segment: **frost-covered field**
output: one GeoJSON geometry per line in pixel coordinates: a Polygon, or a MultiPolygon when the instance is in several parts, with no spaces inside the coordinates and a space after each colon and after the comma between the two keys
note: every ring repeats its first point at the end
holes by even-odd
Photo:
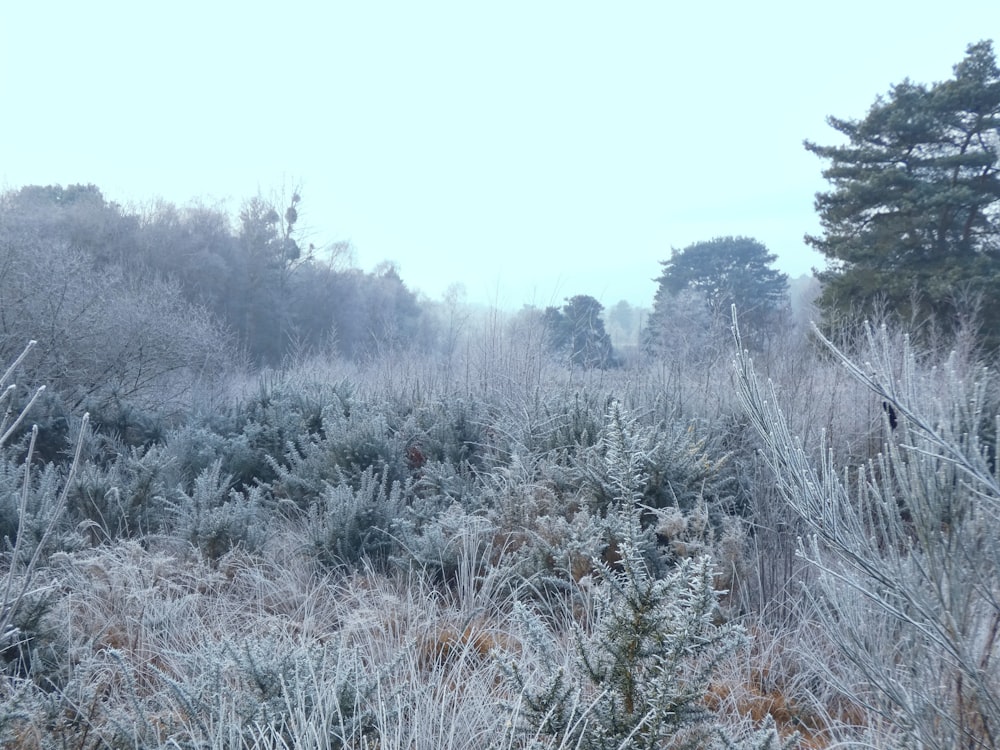
{"type": "Polygon", "coordinates": [[[851,344],[855,373],[816,340],[799,336],[743,359],[728,339],[709,357],[603,371],[559,368],[512,332],[496,327],[448,362],[404,353],[351,365],[314,358],[255,375],[229,378],[212,394],[167,417],[152,409],[70,422],[64,444],[47,443],[44,402],[5,438],[0,475],[0,529],[8,542],[2,569],[0,735],[8,747],[391,748],[992,747],[1000,713],[995,654],[998,627],[997,487],[994,469],[996,387],[993,374],[965,356],[916,352],[888,332],[851,344]],[[24,427],[35,417],[40,425],[36,446],[24,427]],[[72,447],[82,453],[71,477],[72,447]]]}

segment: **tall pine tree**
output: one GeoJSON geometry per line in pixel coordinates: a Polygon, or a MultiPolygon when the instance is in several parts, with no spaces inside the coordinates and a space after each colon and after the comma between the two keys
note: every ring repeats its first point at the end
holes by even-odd
{"type": "Polygon", "coordinates": [[[823,233],[805,239],[828,258],[828,267],[820,277],[825,287],[820,302],[830,322],[849,312],[868,314],[881,303],[904,317],[922,321],[931,316],[947,331],[970,303],[978,302],[983,330],[995,329],[1000,319],[1000,111],[1000,76],[991,41],[969,45],[965,59],[954,67],[953,79],[928,86],[905,80],[877,99],[863,120],[827,119],[830,125],[849,139],[847,145],[823,146],[806,141],[805,148],[830,162],[823,174],[833,189],[816,197],[823,233]]]}

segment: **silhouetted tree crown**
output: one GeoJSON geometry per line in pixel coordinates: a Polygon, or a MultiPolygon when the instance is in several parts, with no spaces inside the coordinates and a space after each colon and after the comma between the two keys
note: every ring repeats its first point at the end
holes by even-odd
{"type": "Polygon", "coordinates": [[[878,98],[861,121],[828,117],[828,123],[847,138],[847,145],[823,146],[806,141],[805,148],[830,162],[823,174],[833,188],[815,198],[823,233],[805,240],[825,255],[829,266],[820,276],[825,288],[819,302],[830,322],[849,311],[867,314],[883,303],[903,317],[922,320],[933,314],[945,330],[971,300],[979,300],[985,329],[995,329],[1000,317],[1000,203],[1000,175],[996,166],[1000,149],[1000,76],[991,41],[969,45],[965,59],[955,66],[953,79],[927,86],[905,80],[878,98]]]}
{"type": "Polygon", "coordinates": [[[587,295],[577,295],[567,300],[561,309],[551,306],[544,311],[542,318],[551,349],[568,357],[570,364],[586,368],[605,368],[616,364],[610,337],[606,331],[602,317],[603,305],[594,298],[587,295]]]}
{"type": "MultiPolygon", "coordinates": [[[[673,250],[670,260],[661,261],[663,273],[656,279],[658,286],[645,337],[646,346],[654,348],[663,330],[677,324],[677,305],[683,294],[684,305],[703,304],[710,325],[723,325],[728,329],[731,307],[735,304],[748,331],[763,334],[784,319],[788,309],[787,276],[771,267],[776,258],[760,241],[746,237],[719,237],[708,241],[695,243],[681,250],[673,250]]],[[[686,310],[686,318],[697,319],[696,311],[686,310]]]]}

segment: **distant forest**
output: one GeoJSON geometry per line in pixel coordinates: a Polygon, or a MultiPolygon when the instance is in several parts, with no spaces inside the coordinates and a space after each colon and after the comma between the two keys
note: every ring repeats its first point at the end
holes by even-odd
{"type": "MultiPolygon", "coordinates": [[[[97,321],[84,312],[111,301],[130,313],[115,321],[118,344],[124,346],[141,333],[136,317],[155,304],[157,323],[142,333],[147,345],[171,350],[175,364],[185,357],[209,367],[227,357],[254,367],[279,365],[289,357],[321,352],[358,361],[394,350],[433,352],[454,344],[456,321],[470,317],[458,285],[440,301],[423,300],[407,287],[394,266],[387,261],[369,273],[351,266],[349,245],[300,246],[297,226],[302,197],[294,192],[283,206],[256,196],[245,200],[236,218],[219,209],[197,205],[179,207],[162,201],[139,212],[106,200],[97,185],[29,186],[0,195],[0,247],[6,267],[20,269],[1,293],[21,303],[6,314],[0,351],[12,354],[28,329],[70,338],[84,330],[93,337],[97,321]],[[55,308],[40,301],[59,293],[63,303],[55,308]]],[[[658,337],[668,314],[693,319],[728,315],[728,304],[747,302],[747,316],[761,309],[760,284],[770,284],[767,323],[773,327],[786,323],[773,313],[789,307],[784,276],[768,268],[775,258],[761,244],[744,238],[724,238],[707,243],[683,251],[677,272],[663,276],[656,312],[620,301],[609,310],[586,293],[567,298],[565,306],[539,310],[526,306],[519,315],[543,323],[552,352],[584,367],[614,366],[623,360],[613,352],[612,340],[630,354],[658,337]],[[743,263],[742,277],[733,273],[743,263]]]]}

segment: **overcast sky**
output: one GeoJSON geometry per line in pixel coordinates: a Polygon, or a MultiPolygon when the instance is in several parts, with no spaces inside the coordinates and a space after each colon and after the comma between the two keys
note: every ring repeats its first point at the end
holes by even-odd
{"type": "Polygon", "coordinates": [[[302,221],[316,246],[349,239],[358,265],[369,271],[382,260],[394,260],[409,287],[437,299],[451,283],[463,283],[472,302],[555,304],[574,294],[592,294],[609,307],[620,299],[650,305],[661,260],[692,242],[727,235],[753,236],[779,255],[778,267],[795,276],[823,263],[801,240],[819,228],[812,205],[823,163],[802,148],[802,140],[835,141],[825,116],[862,117],[876,96],[907,77],[925,83],[948,78],[970,42],[1000,37],[1000,1],[674,2],[351,2],[179,0],[158,3],[54,0],[4,3],[0,15],[0,185],[95,183],[110,200],[143,206],[157,197],[182,204],[197,200],[237,210],[242,198],[302,187],[302,221]]]}

